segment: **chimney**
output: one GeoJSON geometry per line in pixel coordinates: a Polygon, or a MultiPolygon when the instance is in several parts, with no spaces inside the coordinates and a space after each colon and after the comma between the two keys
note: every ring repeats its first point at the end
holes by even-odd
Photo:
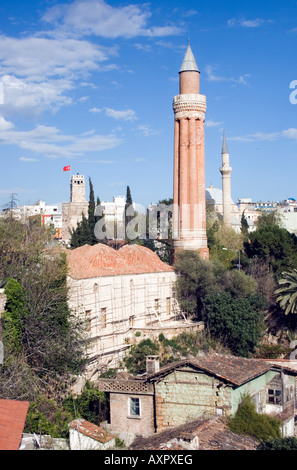
{"type": "Polygon", "coordinates": [[[159,356],[155,355],[149,355],[151,356],[146,356],[146,371],[147,375],[149,375],[159,371],[160,367],[159,360],[159,356]]]}

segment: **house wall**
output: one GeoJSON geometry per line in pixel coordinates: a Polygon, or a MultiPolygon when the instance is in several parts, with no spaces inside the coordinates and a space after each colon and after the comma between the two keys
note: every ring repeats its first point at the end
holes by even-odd
{"type": "Polygon", "coordinates": [[[133,435],[139,434],[143,436],[148,436],[153,434],[155,430],[154,425],[154,415],[153,396],[151,395],[126,394],[114,393],[110,393],[110,430],[122,435],[125,440],[133,435]],[[131,417],[129,410],[129,402],[130,398],[139,398],[140,402],[140,417],[131,417]]]}
{"type": "Polygon", "coordinates": [[[106,443],[102,443],[83,434],[74,429],[70,428],[69,432],[70,450],[106,450],[111,449],[115,447],[115,438],[110,440],[106,443]]]}
{"type": "Polygon", "coordinates": [[[269,371],[261,376],[256,378],[248,383],[234,389],[232,393],[232,414],[235,414],[239,405],[245,396],[255,396],[256,408],[258,412],[266,413],[266,385],[279,373],[271,371],[269,371]]]}
{"type": "Polygon", "coordinates": [[[94,363],[94,367],[118,367],[138,328],[142,328],[155,326],[164,327],[174,321],[176,312],[174,308],[174,289],[176,277],[175,272],[170,272],[108,276],[87,279],[75,280],[69,277],[69,306],[77,315],[86,320],[89,331],[89,360],[94,363]],[[158,310],[159,318],[154,314],[154,309],[158,310]],[[170,301],[170,309],[167,308],[170,301]]]}
{"type": "Polygon", "coordinates": [[[231,388],[227,387],[221,382],[214,378],[206,374],[197,372],[189,368],[182,370],[177,370],[155,384],[156,396],[156,414],[157,428],[158,432],[169,427],[177,426],[205,415],[210,416],[214,416],[218,414],[223,414],[228,415],[231,411],[231,388]]]}

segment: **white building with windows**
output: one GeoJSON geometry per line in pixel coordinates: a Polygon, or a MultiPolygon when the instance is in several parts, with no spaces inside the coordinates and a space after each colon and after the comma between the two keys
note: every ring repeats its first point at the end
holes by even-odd
{"type": "Polygon", "coordinates": [[[186,330],[203,329],[203,324],[199,322],[193,322],[187,319],[180,310],[175,297],[175,287],[176,275],[172,267],[162,262],[156,254],[147,248],[137,245],[126,245],[117,251],[107,245],[99,243],[93,246],[87,245],[68,251],[69,275],[68,279],[69,289],[69,305],[74,312],[87,322],[89,339],[87,379],[96,379],[99,373],[111,367],[118,367],[123,357],[132,345],[146,338],[156,339],[161,332],[168,338],[177,335],[186,330]]]}

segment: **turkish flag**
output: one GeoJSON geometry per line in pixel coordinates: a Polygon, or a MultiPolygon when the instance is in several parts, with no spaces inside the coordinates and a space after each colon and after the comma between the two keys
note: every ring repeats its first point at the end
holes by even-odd
{"type": "Polygon", "coordinates": [[[70,164],[69,166],[65,166],[63,169],[63,171],[70,171],[71,167],[70,164]]]}

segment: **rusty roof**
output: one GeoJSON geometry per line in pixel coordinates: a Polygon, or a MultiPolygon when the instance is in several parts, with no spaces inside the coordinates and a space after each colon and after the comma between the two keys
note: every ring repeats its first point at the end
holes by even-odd
{"type": "Polygon", "coordinates": [[[250,359],[226,355],[212,354],[213,355],[198,356],[192,359],[187,359],[169,364],[163,367],[157,372],[147,377],[147,380],[152,381],[157,380],[165,375],[168,375],[171,371],[189,366],[196,369],[199,369],[207,373],[215,376],[219,379],[223,380],[235,386],[239,386],[263,374],[272,369],[273,365],[270,363],[255,359],[250,359]]]}
{"type": "Polygon", "coordinates": [[[159,433],[146,438],[142,437],[136,437],[130,447],[131,450],[183,450],[186,448],[181,444],[185,440],[189,440],[193,439],[197,436],[199,440],[199,450],[250,450],[254,450],[259,445],[259,441],[253,437],[236,434],[230,431],[227,425],[227,421],[225,417],[207,417],[198,419],[173,428],[170,428],[159,433]]]}
{"type": "Polygon", "coordinates": [[[0,399],[0,450],[18,450],[20,445],[23,431],[28,410],[29,406],[29,402],[25,401],[8,400],[4,399],[0,399]]]}
{"type": "Polygon", "coordinates": [[[91,438],[103,444],[107,443],[108,442],[114,438],[114,436],[106,431],[102,428],[81,418],[79,418],[69,423],[69,427],[70,427],[75,430],[86,436],[91,438]]]}
{"type": "Polygon", "coordinates": [[[74,279],[85,279],[106,276],[110,276],[130,274],[154,273],[163,272],[172,272],[173,268],[160,260],[156,253],[145,247],[137,245],[125,245],[117,251],[104,243],[99,243],[93,246],[87,245],[71,250],[67,250],[67,254],[69,269],[69,275],[74,279]]]}

